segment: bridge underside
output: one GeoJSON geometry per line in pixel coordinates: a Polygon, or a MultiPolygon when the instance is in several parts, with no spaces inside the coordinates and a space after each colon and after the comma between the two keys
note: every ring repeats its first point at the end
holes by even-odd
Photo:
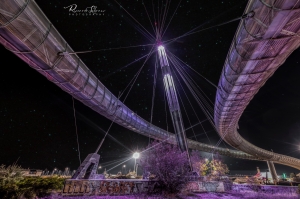
{"type": "MultiPolygon", "coordinates": [[[[0,3],[0,43],[17,56],[52,82],[84,104],[100,114],[111,120],[115,118],[115,122],[124,127],[133,131],[149,137],[170,143],[176,144],[176,139],[173,133],[168,132],[151,124],[137,115],[131,110],[117,99],[95,76],[79,58],[77,55],[58,55],[59,52],[73,52],[72,49],[52,25],[34,1],[26,0],[13,0],[0,3]]],[[[209,152],[215,151],[222,155],[238,158],[254,160],[268,160],[270,156],[265,156],[262,154],[257,155],[253,153],[249,154],[241,151],[216,147],[191,140],[187,140],[189,148],[202,151],[209,152]]],[[[222,111],[222,107],[219,103],[215,113],[223,117],[222,111]]],[[[218,126],[221,127],[226,120],[219,121],[217,115],[216,120],[218,126]]],[[[300,168],[298,166],[290,165],[296,168],[300,168]]],[[[222,96],[222,99],[226,99],[226,96],[222,96]]],[[[274,162],[285,163],[273,160],[274,162]]],[[[216,99],[220,101],[220,96],[216,99]]],[[[231,144],[236,147],[239,145],[231,144]]],[[[291,157],[283,156],[289,158],[291,157]]]]}
{"type": "Polygon", "coordinates": [[[287,165],[295,168],[300,169],[300,160],[298,159],[268,151],[255,146],[242,138],[238,132],[238,121],[247,105],[258,91],[273,74],[279,66],[283,64],[287,58],[300,44],[299,32],[300,26],[300,1],[296,0],[250,0],[246,8],[245,14],[254,11],[254,17],[245,19],[241,21],[226,59],[219,83],[216,98],[214,119],[219,133],[224,139],[229,144],[235,148],[257,157],[277,163],[287,165]]]}

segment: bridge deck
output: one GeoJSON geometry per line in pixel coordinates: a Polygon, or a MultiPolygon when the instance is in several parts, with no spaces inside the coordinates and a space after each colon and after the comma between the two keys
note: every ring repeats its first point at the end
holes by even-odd
{"type": "Polygon", "coordinates": [[[215,105],[215,121],[219,134],[223,137],[226,142],[235,148],[257,157],[300,169],[300,160],[298,159],[268,151],[255,146],[242,138],[238,132],[238,121],[247,105],[259,90],[272,75],[280,65],[282,65],[290,54],[299,47],[300,43],[299,33],[300,29],[300,2],[297,0],[282,0],[278,1],[270,0],[250,0],[245,11],[247,13],[254,11],[254,17],[242,20],[236,33],[227,57],[219,82],[215,105]]]}

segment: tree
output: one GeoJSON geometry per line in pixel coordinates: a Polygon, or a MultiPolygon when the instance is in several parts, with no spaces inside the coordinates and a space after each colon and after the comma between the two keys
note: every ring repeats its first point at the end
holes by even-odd
{"type": "Polygon", "coordinates": [[[226,164],[224,164],[222,160],[218,154],[216,154],[213,159],[209,160],[210,159],[199,160],[201,161],[200,165],[200,174],[204,176],[209,176],[213,179],[219,179],[220,176],[224,176],[225,174],[229,173],[229,170],[226,164]]]}
{"type": "Polygon", "coordinates": [[[167,193],[175,193],[179,192],[188,181],[189,179],[188,177],[191,173],[189,166],[186,152],[181,152],[178,146],[171,145],[166,143],[162,143],[154,141],[146,148],[141,158],[140,163],[143,168],[147,168],[148,172],[155,176],[155,180],[157,180],[163,190],[167,193]]]}
{"type": "Polygon", "coordinates": [[[210,161],[207,159],[202,160],[204,159],[200,160],[200,172],[199,170],[200,175],[205,176],[209,175],[211,171],[211,168],[210,161]]]}
{"type": "Polygon", "coordinates": [[[0,183],[3,184],[19,181],[19,180],[23,179],[23,173],[24,175],[23,169],[19,166],[15,164],[5,167],[5,165],[1,165],[0,168],[0,183]]]}

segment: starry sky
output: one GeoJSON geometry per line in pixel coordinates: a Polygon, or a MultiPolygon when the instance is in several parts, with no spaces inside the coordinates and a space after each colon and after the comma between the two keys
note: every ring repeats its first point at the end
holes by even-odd
{"type": "MultiPolygon", "coordinates": [[[[79,165],[72,97],[56,86],[0,45],[1,58],[10,61],[1,63],[0,106],[0,164],[11,164],[17,160],[20,165],[26,168],[45,169],[51,170],[55,167],[62,169],[66,167],[76,169],[79,165]]],[[[46,1],[36,0],[36,2],[58,31],[75,51],[107,49],[100,51],[78,55],[90,69],[110,91],[117,96],[119,92],[124,90],[130,81],[143,64],[144,59],[128,66],[132,62],[149,53],[155,41],[146,37],[140,26],[114,0],[92,1],[67,0],[63,1],[53,0],[46,1]],[[84,9],[93,5],[99,10],[105,10],[104,14],[96,16],[81,16],[71,15],[65,7],[77,3],[77,9],[84,9]],[[110,49],[137,45],[146,45],[134,48],[110,49]]],[[[241,135],[252,143],[265,149],[299,158],[300,140],[298,136],[300,129],[300,96],[299,92],[300,78],[299,57],[300,51],[298,48],[267,82],[247,107],[239,123],[241,135]]],[[[238,26],[238,21],[178,39],[167,46],[167,50],[174,54],[214,84],[218,83],[223,65],[235,32],[238,26]]],[[[165,41],[179,36],[196,27],[205,28],[231,20],[242,15],[247,3],[245,0],[215,1],[206,0],[200,1],[184,1],[174,0],[170,5],[166,19],[167,23],[174,16],[162,40],[165,41]]],[[[95,151],[110,123],[107,119],[75,100],[75,105],[81,161],[90,153],[95,151]]],[[[128,158],[134,151],[143,149],[148,143],[150,139],[114,124],[100,151],[101,158],[100,165],[106,165],[111,162],[128,158]]],[[[155,68],[155,55],[152,55],[143,67],[142,71],[124,103],[139,115],[150,122],[155,68]]],[[[203,129],[199,125],[187,132],[187,138],[197,134],[197,141],[215,145],[220,138],[209,123],[199,107],[193,106],[197,114],[193,114],[192,108],[187,102],[192,96],[185,97],[182,88],[177,88],[183,102],[181,106],[185,108],[188,115],[183,113],[185,128],[203,120],[203,129]],[[209,136],[208,140],[204,132],[209,136]]],[[[162,4],[162,1],[154,1],[154,12],[151,1],[135,1],[123,0],[118,2],[146,29],[153,35],[152,25],[159,20],[154,19],[153,13],[157,16],[162,4]]],[[[166,108],[161,72],[158,70],[153,110],[153,124],[173,132],[170,116],[166,108]]],[[[267,170],[267,164],[263,162],[251,161],[223,157],[230,170],[240,170],[255,171],[256,166],[267,170]]],[[[214,101],[216,89],[193,72],[188,71],[210,100],[214,101]]],[[[275,164],[279,175],[283,172],[296,172],[295,169],[275,164]]],[[[133,168],[133,160],[124,163],[133,168]]],[[[231,147],[222,142],[221,147],[231,147]]],[[[119,167],[112,171],[119,171],[119,167]]],[[[106,167],[108,170],[113,164],[106,167]]]]}

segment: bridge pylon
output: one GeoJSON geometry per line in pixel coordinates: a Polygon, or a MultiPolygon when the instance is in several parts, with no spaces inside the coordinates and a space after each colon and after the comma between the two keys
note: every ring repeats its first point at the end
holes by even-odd
{"type": "Polygon", "coordinates": [[[164,86],[167,98],[169,108],[171,116],[177,142],[181,150],[182,151],[186,151],[191,170],[192,170],[192,166],[188,149],[187,141],[186,137],[185,130],[181,113],[175,85],[173,79],[164,46],[160,45],[158,47],[158,52],[160,65],[162,70],[164,86]]]}
{"type": "Polygon", "coordinates": [[[96,153],[90,153],[81,164],[75,173],[72,177],[72,179],[96,179],[97,177],[97,171],[100,158],[100,155],[96,153]]]}
{"type": "Polygon", "coordinates": [[[269,170],[271,174],[271,176],[275,185],[276,183],[277,185],[278,179],[275,167],[273,161],[267,161],[267,163],[269,170]]]}

